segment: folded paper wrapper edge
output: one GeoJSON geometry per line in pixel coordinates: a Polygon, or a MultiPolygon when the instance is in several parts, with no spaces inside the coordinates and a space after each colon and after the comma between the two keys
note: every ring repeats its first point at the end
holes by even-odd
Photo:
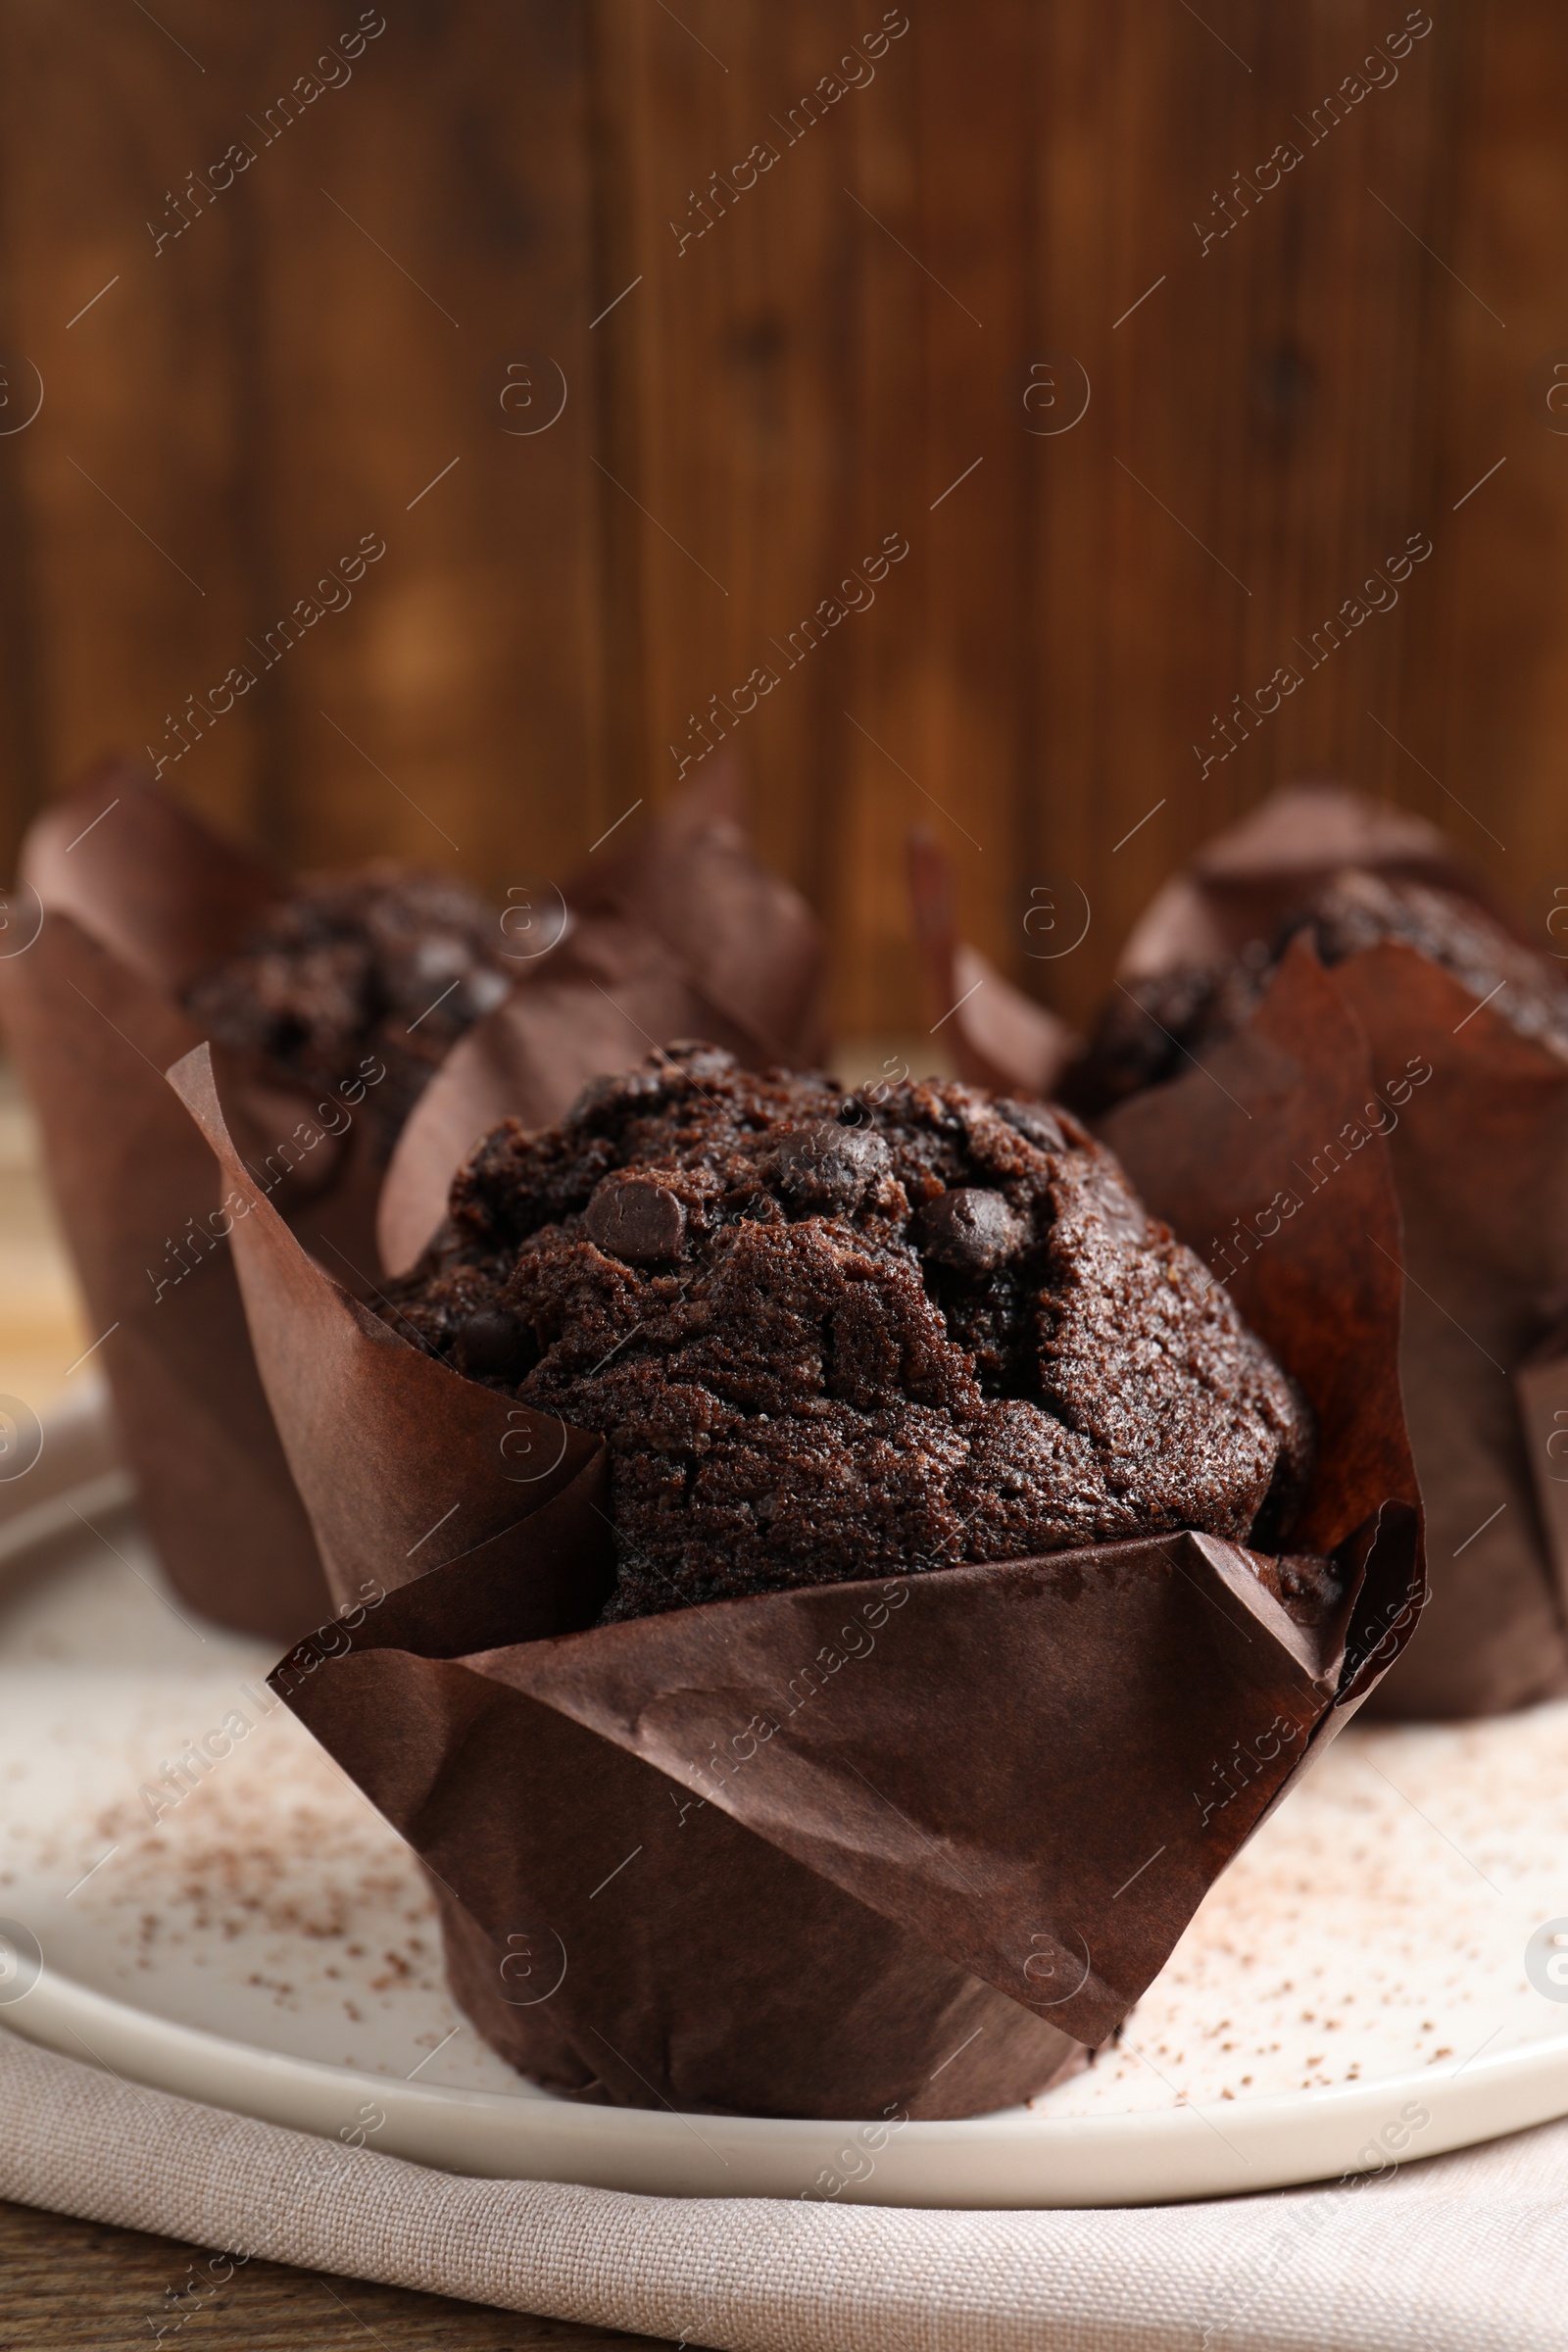
{"type": "Polygon", "coordinates": [[[344,1606],[357,1599],[367,1578],[385,1585],[409,1580],[516,1529],[574,1481],[603,1450],[601,1442],[469,1383],[403,1339],[389,1322],[363,1305],[309,1253],[259,1189],[234,1148],[219,1094],[211,1049],[204,1043],[172,1065],[168,1078],[215,1153],[230,1187],[229,1199],[247,1203],[231,1225],[235,1264],[258,1362],[297,1485],[310,1507],[332,1594],[344,1606]],[[448,1471],[445,1518],[428,1515],[430,1497],[407,1472],[421,1421],[436,1416],[463,1466],[448,1471]],[[387,1459],[370,1464],[368,1446],[356,1444],[353,1418],[334,1411],[351,1372],[368,1362],[375,1367],[387,1459]],[[315,1433],[330,1425],[339,1444],[330,1481],[315,1480],[315,1433]]]}
{"type": "Polygon", "coordinates": [[[1518,938],[1517,922],[1483,876],[1456,853],[1439,829],[1427,821],[1331,782],[1305,782],[1280,787],[1245,818],[1204,843],[1185,871],[1175,874],[1162,886],[1130,931],[1118,957],[1117,976],[1124,981],[1158,975],[1176,965],[1220,962],[1252,938],[1265,937],[1343,868],[1357,867],[1435,885],[1472,900],[1518,938]]]}
{"type": "Polygon", "coordinates": [[[20,878],[36,891],[45,906],[71,915],[143,980],[175,999],[201,971],[231,954],[251,922],[283,895],[283,884],[270,866],[244,846],[214,830],[181,802],[154,785],[138,762],[115,756],[100,762],[77,786],[48,803],[27,830],[20,878]]]}

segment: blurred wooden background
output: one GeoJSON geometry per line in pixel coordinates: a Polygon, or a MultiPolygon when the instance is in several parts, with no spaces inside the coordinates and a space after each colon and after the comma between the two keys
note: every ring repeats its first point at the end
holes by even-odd
{"type": "Polygon", "coordinates": [[[1568,446],[1545,403],[1554,354],[1568,358],[1568,21],[1548,2],[1202,0],[392,0],[243,10],[203,0],[7,0],[0,17],[0,485],[4,863],[31,806],[111,744],[169,752],[168,781],[292,861],[341,862],[388,848],[507,884],[565,873],[630,804],[666,797],[703,714],[767,663],[779,682],[730,728],[752,781],[758,833],[832,925],[839,1031],[907,1030],[918,1015],[902,868],[906,827],[929,822],[956,860],[970,935],[1035,991],[1082,1014],[1129,919],[1173,861],[1282,777],[1331,771],[1429,813],[1530,904],[1568,873],[1556,790],[1568,681],[1568,446]],[[1314,670],[1295,649],[1415,533],[1433,554],[1314,670]],[[248,652],[368,532],[387,553],[269,669],[248,652]],[[910,552],[792,668],[790,636],[891,533],[910,552]],[[1090,933],[1070,956],[1032,960],[1021,915],[1053,882],[1088,895],[1090,933]],[[1214,718],[1294,662],[1304,683],[1223,761],[1214,718]],[[214,718],[211,690],[248,661],[259,683],[214,718]],[[1301,160],[1266,185],[1282,141],[1301,160]]]}

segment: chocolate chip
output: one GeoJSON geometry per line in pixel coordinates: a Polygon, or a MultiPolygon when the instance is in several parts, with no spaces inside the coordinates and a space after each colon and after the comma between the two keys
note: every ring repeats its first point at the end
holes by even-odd
{"type": "Polygon", "coordinates": [[[662,1069],[648,1067],[603,1075],[588,1082],[574,1102],[566,1117],[574,1123],[608,1127],[629,1110],[662,1106],[668,1091],[662,1069]]]}
{"type": "Polygon", "coordinates": [[[1054,1112],[1044,1105],[1008,1099],[997,1101],[995,1107],[1000,1116],[1025,1140],[1043,1152],[1058,1153],[1069,1148],[1068,1140],[1054,1112]]]}
{"type": "Polygon", "coordinates": [[[693,1082],[721,1080],[729,1076],[736,1068],[734,1057],[726,1051],[701,1040],[673,1040],[662,1050],[661,1060],[674,1076],[684,1072],[693,1082]]]}
{"type": "Polygon", "coordinates": [[[532,1331],[522,1319],[502,1307],[478,1309],[458,1328],[453,1347],[460,1369],[470,1377],[520,1380],[538,1358],[538,1348],[532,1331]]]}
{"type": "Polygon", "coordinates": [[[983,1188],[961,1187],[945,1191],[918,1211],[916,1224],[921,1248],[926,1255],[964,1274],[986,1275],[1022,1246],[1025,1230],[1001,1194],[983,1188]]]}
{"type": "Polygon", "coordinates": [[[685,1208],[675,1195],[654,1178],[618,1173],[603,1180],[591,1199],[583,1221],[590,1237],[600,1249],[629,1264],[647,1264],[671,1259],[678,1256],[685,1229],[685,1208]]]}
{"type": "Polygon", "coordinates": [[[889,1152],[883,1138],[874,1132],[823,1121],[785,1133],[764,1159],[763,1167],[797,1208],[844,1216],[853,1212],[875,1177],[889,1165],[889,1152]]]}

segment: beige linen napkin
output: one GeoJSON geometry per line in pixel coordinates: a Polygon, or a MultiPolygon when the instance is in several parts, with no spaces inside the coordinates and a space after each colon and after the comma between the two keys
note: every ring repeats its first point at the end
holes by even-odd
{"type": "Polygon", "coordinates": [[[132,2084],[0,2034],[0,2195],[71,2215],[356,2277],[736,2352],[1561,2352],[1568,2300],[1568,2123],[1547,2127],[1361,2183],[1207,2204],[1115,2211],[959,2213],[758,2200],[672,2200],[559,2185],[458,2178],[256,2122],[132,2084]]]}

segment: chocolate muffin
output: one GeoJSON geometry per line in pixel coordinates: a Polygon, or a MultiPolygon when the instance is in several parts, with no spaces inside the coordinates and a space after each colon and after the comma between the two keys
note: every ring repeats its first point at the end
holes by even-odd
{"type": "Polygon", "coordinates": [[[350,1076],[368,1053],[384,1061],[387,1075],[365,1100],[387,1152],[422,1090],[461,1034],[505,997],[511,985],[497,913],[458,880],[379,862],[351,873],[307,880],[266,913],[231,957],[198,977],[185,993],[184,1006],[214,1040],[270,1056],[282,1073],[316,1087],[332,1087],[350,1076]]]}
{"type": "Polygon", "coordinates": [[[1074,1070],[1067,1090],[1075,1105],[1094,1114],[1149,1085],[1165,1081],[1244,1025],[1255,1010],[1291,939],[1305,930],[1326,966],[1380,944],[1406,945],[1448,971],[1479,1001],[1490,998],[1520,1034],[1536,1039],[1568,1060],[1568,978],[1553,960],[1522,945],[1470,898],[1413,879],[1348,867],[1336,875],[1309,906],[1293,915],[1269,940],[1251,940],[1228,963],[1182,967],[1139,978],[1115,990],[1101,1012],[1087,1054],[1074,1070]]]}
{"type": "MultiPolygon", "coordinates": [[[[748,1074],[717,1049],[688,1044],[590,1086],[558,1127],[531,1135],[510,1122],[487,1137],[454,1183],[449,1220],[412,1275],[391,1287],[384,1309],[401,1331],[473,1379],[607,1439],[618,1572],[608,1619],[760,1592],[1044,1553],[1183,1528],[1279,1548],[1305,1487],[1313,1448],[1309,1407],[1198,1259],[1146,1212],[1111,1155],[1068,1113],[933,1081],[847,1099],[828,1078],[748,1074]]],[[[1315,1606],[1312,1570],[1287,1571],[1286,1594],[1315,1606]]]]}

